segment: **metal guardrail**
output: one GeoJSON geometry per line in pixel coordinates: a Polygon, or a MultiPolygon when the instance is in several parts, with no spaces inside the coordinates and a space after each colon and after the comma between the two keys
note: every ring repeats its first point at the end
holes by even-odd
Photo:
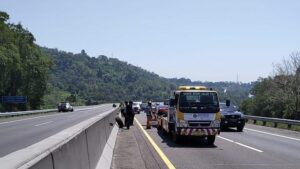
{"type": "Polygon", "coordinates": [[[270,122],[274,123],[274,127],[277,127],[278,123],[285,124],[287,124],[290,129],[292,125],[296,125],[300,126],[300,121],[296,120],[285,119],[275,118],[265,117],[257,116],[253,116],[245,115],[246,119],[251,120],[253,120],[253,122],[255,125],[257,121],[262,121],[264,126],[265,124],[266,126],[266,122],[270,122]]]}
{"type": "Polygon", "coordinates": [[[10,112],[0,113],[0,118],[3,118],[17,116],[28,115],[37,114],[44,113],[57,112],[57,109],[47,109],[43,110],[39,110],[27,111],[14,112],[10,112]]]}

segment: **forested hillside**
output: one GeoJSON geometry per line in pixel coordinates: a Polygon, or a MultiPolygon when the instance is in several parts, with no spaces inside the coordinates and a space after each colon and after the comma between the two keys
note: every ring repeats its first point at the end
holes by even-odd
{"type": "MultiPolygon", "coordinates": [[[[84,103],[89,104],[94,104],[106,102],[117,102],[127,100],[146,100],[150,99],[155,100],[162,100],[167,99],[171,90],[175,88],[175,85],[171,84],[164,78],[140,68],[114,58],[109,58],[105,56],[91,57],[86,54],[84,50],[78,54],[69,53],[52,49],[43,48],[43,51],[50,55],[53,60],[54,64],[50,72],[50,82],[49,80],[51,90],[49,91],[52,96],[54,91],[66,91],[75,96],[84,100],[84,103]]],[[[48,97],[48,102],[51,101],[51,97],[48,97]]],[[[59,101],[54,99],[52,99],[52,101],[59,101]]]]}
{"type": "Polygon", "coordinates": [[[141,100],[145,101],[149,99],[153,100],[162,101],[168,98],[171,90],[173,90],[180,85],[202,85],[213,88],[219,91],[222,100],[228,98],[232,100],[234,104],[239,105],[242,100],[246,99],[253,84],[239,84],[231,82],[219,82],[215,83],[209,82],[193,82],[189,79],[168,79],[164,78],[140,68],[114,58],[109,58],[105,56],[91,57],[86,54],[84,50],[78,54],[69,53],[55,49],[43,48],[43,51],[50,55],[53,60],[54,65],[50,72],[50,93],[46,96],[48,103],[55,104],[59,99],[64,100],[69,96],[72,99],[71,94],[77,98],[77,102],[88,104],[95,104],[105,102],[117,102],[127,100],[141,100]],[[64,97],[60,97],[63,93],[64,97]]]}

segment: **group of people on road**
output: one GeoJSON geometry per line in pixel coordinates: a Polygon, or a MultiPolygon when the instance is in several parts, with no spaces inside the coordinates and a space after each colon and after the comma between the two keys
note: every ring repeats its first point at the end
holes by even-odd
{"type": "MultiPolygon", "coordinates": [[[[128,130],[133,124],[133,122],[135,114],[132,106],[133,104],[133,102],[131,101],[126,101],[123,103],[121,103],[121,113],[122,115],[125,119],[124,123],[128,130]]],[[[151,127],[150,121],[152,120],[152,103],[153,102],[149,101],[144,111],[145,111],[147,118],[147,124],[146,128],[148,129],[152,128],[151,127]]]]}

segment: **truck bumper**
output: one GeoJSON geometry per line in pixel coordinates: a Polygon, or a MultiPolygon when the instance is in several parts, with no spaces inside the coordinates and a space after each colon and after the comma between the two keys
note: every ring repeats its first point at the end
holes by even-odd
{"type": "Polygon", "coordinates": [[[220,133],[220,129],[218,128],[177,128],[177,133],[178,135],[189,136],[209,136],[216,135],[220,133]]]}

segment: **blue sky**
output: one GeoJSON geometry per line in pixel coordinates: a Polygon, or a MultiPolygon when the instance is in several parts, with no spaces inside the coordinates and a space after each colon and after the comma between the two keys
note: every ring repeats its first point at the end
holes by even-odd
{"type": "Polygon", "coordinates": [[[84,49],[90,56],[106,55],[110,57],[114,57],[158,74],[164,77],[183,77],[203,81],[236,81],[237,75],[240,81],[247,82],[257,80],[258,77],[266,77],[272,73],[273,68],[272,64],[281,62],[284,57],[288,58],[289,54],[299,50],[300,38],[300,0],[211,0],[146,0],[60,0],[0,0],[0,10],[7,12],[10,16],[10,22],[21,22],[23,26],[33,33],[39,45],[77,53],[84,49]]]}

